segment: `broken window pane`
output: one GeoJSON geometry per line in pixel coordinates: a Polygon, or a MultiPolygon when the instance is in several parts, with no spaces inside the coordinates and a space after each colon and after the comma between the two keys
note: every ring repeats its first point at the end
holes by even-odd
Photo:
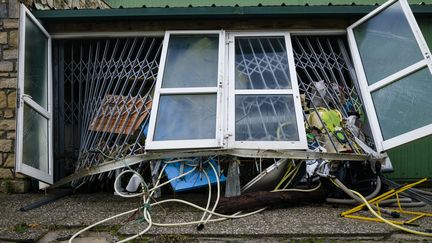
{"type": "Polygon", "coordinates": [[[428,68],[424,68],[384,87],[372,93],[372,96],[378,118],[384,139],[389,139],[410,131],[432,123],[432,117],[429,112],[432,106],[432,99],[429,97],[432,92],[432,78],[428,68]]]}
{"type": "Polygon", "coordinates": [[[154,141],[167,140],[207,139],[215,139],[216,135],[216,116],[217,94],[192,94],[190,95],[161,95],[160,97],[154,137],[154,141]]]}
{"type": "Polygon", "coordinates": [[[40,170],[44,172],[48,173],[48,140],[47,136],[48,132],[48,120],[40,114],[31,108],[26,104],[24,104],[24,108],[23,139],[23,148],[22,159],[23,163],[32,167],[40,170]]]}
{"type": "Polygon", "coordinates": [[[235,81],[236,89],[284,89],[291,88],[291,83],[289,75],[288,61],[284,37],[248,37],[246,38],[236,38],[235,43],[235,56],[236,74],[235,81]]]}
{"type": "Polygon", "coordinates": [[[28,41],[25,42],[25,50],[24,67],[24,93],[30,96],[37,103],[44,108],[47,109],[48,94],[47,79],[47,43],[48,39],[40,29],[28,18],[25,19],[25,37],[28,41]]]}
{"type": "Polygon", "coordinates": [[[423,56],[420,50],[407,20],[404,14],[400,3],[396,2],[376,16],[360,25],[353,30],[369,85],[373,84],[392,74],[401,70],[423,59],[423,56]]]}
{"type": "Polygon", "coordinates": [[[235,132],[236,130],[235,137],[236,141],[298,141],[299,139],[298,131],[295,113],[293,97],[292,95],[237,95],[235,102],[235,132]]]}
{"type": "Polygon", "coordinates": [[[217,87],[218,71],[218,46],[219,40],[217,35],[181,36],[183,35],[172,35],[170,37],[166,60],[165,68],[162,85],[163,88],[201,87],[217,87]]]}

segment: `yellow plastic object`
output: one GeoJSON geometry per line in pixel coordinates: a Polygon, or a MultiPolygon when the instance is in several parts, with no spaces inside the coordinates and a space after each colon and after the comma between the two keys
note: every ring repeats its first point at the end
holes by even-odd
{"type": "Polygon", "coordinates": [[[349,210],[342,213],[341,214],[342,217],[350,218],[369,221],[380,222],[385,222],[385,223],[389,222],[396,225],[407,225],[411,224],[417,220],[424,217],[432,217],[431,213],[418,212],[412,211],[407,211],[402,208],[399,198],[399,194],[410,188],[411,188],[427,180],[427,178],[418,181],[401,187],[397,189],[392,189],[376,197],[349,210]],[[388,211],[400,213],[398,214],[414,215],[414,217],[404,221],[400,221],[390,220],[382,218],[380,210],[379,203],[394,196],[395,196],[397,200],[398,210],[390,210],[388,211]],[[353,215],[353,214],[358,212],[364,209],[365,207],[370,208],[370,205],[375,205],[378,210],[377,214],[381,217],[374,218],[365,216],[353,215]]]}
{"type": "Polygon", "coordinates": [[[341,128],[342,118],[342,117],[339,111],[335,110],[327,110],[326,108],[318,107],[316,111],[311,112],[308,117],[308,121],[311,126],[316,128],[322,131],[324,130],[324,125],[327,127],[328,131],[332,133],[341,128]],[[322,121],[321,123],[320,118],[320,116],[322,121]]]}

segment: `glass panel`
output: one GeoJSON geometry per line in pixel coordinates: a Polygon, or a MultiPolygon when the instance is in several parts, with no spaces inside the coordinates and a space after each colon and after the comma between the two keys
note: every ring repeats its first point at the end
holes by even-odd
{"type": "Polygon", "coordinates": [[[22,159],[23,163],[47,173],[48,173],[48,163],[49,165],[48,156],[48,120],[40,114],[26,104],[24,105],[23,140],[23,157],[22,159]]]}
{"type": "Polygon", "coordinates": [[[424,58],[420,50],[399,2],[398,1],[369,20],[360,25],[353,30],[369,85],[373,84],[380,80],[417,62],[424,58]]]}
{"type": "Polygon", "coordinates": [[[298,141],[299,139],[298,130],[295,113],[293,97],[292,95],[236,95],[235,104],[235,137],[236,141],[298,141]]]}
{"type": "Polygon", "coordinates": [[[215,139],[216,129],[216,108],[217,94],[195,94],[193,95],[161,95],[160,98],[155,130],[154,139],[155,141],[164,140],[176,140],[199,139],[215,139]]]}
{"type": "Polygon", "coordinates": [[[219,41],[217,35],[208,35],[180,36],[172,35],[169,40],[169,44],[168,49],[165,68],[162,85],[163,88],[194,87],[216,87],[218,78],[218,47],[219,41]]]}
{"type": "Polygon", "coordinates": [[[291,88],[291,83],[289,75],[288,59],[284,37],[269,37],[249,38],[236,38],[235,43],[235,63],[236,67],[235,74],[235,83],[236,89],[284,89],[291,88]]]}
{"type": "Polygon", "coordinates": [[[430,72],[426,67],[372,93],[373,100],[380,125],[384,139],[389,139],[410,131],[432,123],[432,117],[430,111],[432,104],[431,93],[432,95],[432,77],[430,72]]]}
{"type": "Polygon", "coordinates": [[[24,88],[24,93],[28,95],[43,108],[47,109],[48,90],[47,81],[47,47],[48,39],[38,27],[29,18],[25,18],[25,46],[24,88]]]}

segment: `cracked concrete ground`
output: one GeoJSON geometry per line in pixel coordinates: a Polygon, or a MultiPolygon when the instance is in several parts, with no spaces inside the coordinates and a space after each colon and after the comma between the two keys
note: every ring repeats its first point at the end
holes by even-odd
{"type": "MultiPolygon", "coordinates": [[[[257,242],[267,241],[271,242],[295,240],[300,242],[342,241],[370,242],[372,241],[395,242],[415,241],[419,242],[428,241],[432,239],[404,233],[382,223],[368,222],[339,217],[340,213],[348,209],[348,207],[335,207],[325,205],[309,205],[279,209],[268,210],[258,214],[240,219],[228,220],[220,222],[208,223],[203,230],[197,231],[196,225],[169,227],[152,227],[139,241],[162,242],[192,241],[201,242],[236,242],[240,241],[257,242]]],[[[81,228],[113,215],[138,207],[141,203],[138,198],[126,199],[106,193],[94,193],[90,194],[75,194],[27,212],[20,212],[19,208],[46,196],[42,194],[0,194],[0,241],[59,242],[67,240],[81,228]]],[[[147,226],[136,216],[129,215],[105,223],[80,237],[77,242],[107,242],[119,240],[142,231],[147,226]]],[[[152,207],[151,212],[154,222],[163,223],[182,222],[201,219],[202,212],[179,204],[171,203],[158,207],[152,207]]],[[[415,222],[421,226],[412,228],[418,230],[432,230],[432,218],[424,218],[415,222]]],[[[194,194],[181,196],[196,202],[207,198],[194,194]]],[[[410,209],[432,213],[432,206],[410,209]]]]}

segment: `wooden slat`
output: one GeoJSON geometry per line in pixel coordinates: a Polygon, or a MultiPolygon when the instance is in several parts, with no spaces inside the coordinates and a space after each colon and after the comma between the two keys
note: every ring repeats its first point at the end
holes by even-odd
{"type": "Polygon", "coordinates": [[[120,134],[133,134],[143,122],[149,113],[152,105],[152,101],[145,102],[145,99],[136,97],[129,98],[124,96],[114,95],[108,95],[103,99],[102,103],[97,112],[97,116],[93,118],[92,122],[91,122],[88,130],[100,132],[106,132],[120,134]],[[146,107],[147,108],[143,108],[144,102],[146,107]],[[131,108],[134,111],[130,112],[131,108]],[[135,108],[133,108],[135,103],[135,108]]]}

